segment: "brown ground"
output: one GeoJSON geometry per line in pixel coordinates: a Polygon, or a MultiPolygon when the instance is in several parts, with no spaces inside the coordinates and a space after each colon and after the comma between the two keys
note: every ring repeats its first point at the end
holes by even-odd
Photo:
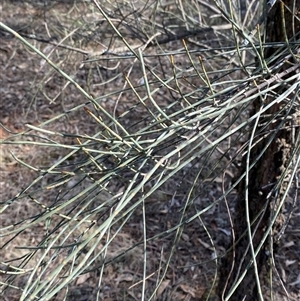
{"type": "MultiPolygon", "coordinates": [[[[30,275],[44,279],[67,257],[72,248],[51,249],[47,252],[27,248],[43,243],[46,247],[45,238],[57,239],[54,245],[73,245],[75,240],[86,239],[95,233],[98,225],[103,223],[117,205],[108,202],[112,195],[126,191],[133,171],[127,170],[107,184],[106,189],[89,193],[86,202],[90,202],[86,209],[90,215],[89,220],[81,223],[70,222],[71,229],[60,234],[67,216],[73,216],[81,210],[82,199],[78,197],[77,207],[71,212],[71,205],[49,219],[33,221],[49,208],[55,207],[78,195],[100,178],[98,170],[88,170],[91,165],[83,166],[74,177],[54,188],[52,182],[61,181],[61,174],[43,174],[42,170],[46,170],[72,151],[58,144],[78,147],[78,139],[70,135],[48,134],[28,130],[27,124],[35,126],[53,120],[43,127],[54,133],[65,133],[90,137],[103,130],[95,118],[91,117],[83,107],[97,113],[104,121],[108,121],[77,89],[39,57],[6,32],[0,29],[0,119],[1,123],[0,138],[15,141],[28,140],[34,144],[0,144],[1,236],[0,293],[4,300],[19,300],[23,289],[34,280],[30,279],[30,275]],[[49,137],[57,143],[57,147],[37,146],[37,142],[46,142],[49,137]],[[10,231],[23,228],[20,232],[4,235],[10,231]],[[35,179],[39,180],[31,187],[27,187],[35,179]],[[22,197],[14,198],[26,188],[22,197]],[[40,269],[31,273],[38,263],[40,269]],[[24,226],[29,222],[33,223],[30,227],[24,226]],[[60,118],[51,120],[60,113],[60,118]],[[17,135],[26,131],[24,136],[17,135]],[[100,211],[94,211],[104,205],[100,211]]],[[[145,221],[143,217],[143,208],[140,204],[131,216],[124,216],[106,232],[98,242],[99,234],[77,255],[76,262],[83,261],[91,246],[95,246],[89,257],[94,260],[83,273],[71,281],[68,287],[60,290],[51,300],[89,300],[142,300],[142,291],[147,301],[157,287],[154,300],[203,300],[214,297],[214,282],[217,278],[217,263],[213,255],[222,255],[230,238],[230,227],[224,199],[216,204],[212,205],[222,194],[222,190],[229,187],[235,169],[226,157],[218,166],[219,152],[215,152],[206,160],[205,156],[199,156],[188,168],[179,172],[148,197],[145,202],[145,221]],[[171,230],[179,224],[181,218],[187,219],[212,204],[204,214],[183,225],[178,232],[171,230]],[[199,171],[205,165],[191,199],[186,195],[199,171]],[[146,263],[144,263],[144,224],[147,231],[146,263]],[[102,247],[115,235],[104,253],[102,247]],[[183,208],[188,200],[187,212],[183,214],[183,208]],[[142,282],[145,269],[146,281],[142,282]],[[99,252],[106,255],[98,256],[99,252]]],[[[116,55],[103,55],[95,61],[90,60],[107,47],[116,54],[124,53],[124,44],[115,35],[94,5],[83,2],[65,1],[53,1],[45,7],[42,1],[5,1],[0,4],[1,21],[26,37],[28,41],[45,54],[99,102],[103,108],[113,116],[121,116],[120,121],[130,134],[147,125],[151,119],[148,112],[141,105],[123,77],[124,72],[135,87],[142,82],[142,74],[140,66],[135,58],[121,58],[116,55]],[[57,44],[67,45],[74,50],[66,49],[57,44]]],[[[278,280],[277,271],[292,300],[300,297],[299,265],[300,259],[299,221],[300,211],[300,201],[298,196],[281,245],[275,256],[276,265],[275,282],[276,292],[281,294],[283,289],[278,280]]],[[[193,97],[200,97],[195,91],[200,80],[189,76],[188,71],[183,71],[177,83],[174,79],[169,84],[175,91],[160,86],[149,72],[148,75],[152,90],[161,87],[155,95],[155,102],[164,109],[174,103],[169,112],[177,111],[188,104],[173,101],[179,96],[176,92],[178,83],[185,95],[193,91],[193,97]]],[[[159,47],[148,47],[144,53],[146,63],[163,78],[173,77],[169,56],[156,56],[159,47]]],[[[162,45],[165,52],[180,48],[183,55],[173,55],[177,71],[191,67],[180,41],[173,41],[162,45]]],[[[220,36],[208,31],[192,39],[187,46],[198,50],[201,44],[217,47],[220,36]]],[[[65,160],[60,171],[69,172],[86,157],[85,153],[78,152],[65,160]]],[[[134,48],[142,43],[126,26],[120,26],[120,30],[134,48]]],[[[50,287],[56,287],[73,268],[69,261],[50,287]]],[[[229,148],[234,156],[238,146],[233,143],[237,136],[224,143],[224,151],[229,148]]],[[[110,157],[102,164],[109,169],[116,165],[110,157]]],[[[151,32],[146,26],[146,17],[142,15],[140,25],[143,30],[151,32]]],[[[235,195],[233,191],[226,200],[232,209],[235,195]]],[[[207,71],[214,70],[215,63],[212,59],[206,64],[207,71]]],[[[136,87],[141,98],[146,94],[144,87],[136,87]]],[[[218,56],[218,64],[222,65],[228,58],[218,56]]],[[[135,16],[131,15],[125,20],[132,25],[135,16]]],[[[136,196],[126,208],[139,200],[141,194],[136,196]]],[[[154,182],[144,188],[144,193],[150,190],[154,182]]],[[[165,11],[177,11],[171,4],[165,11]]],[[[109,13],[112,9],[107,1],[105,8],[109,13]]],[[[116,25],[121,17],[115,12],[116,25]]],[[[158,21],[165,16],[161,14],[156,17],[158,21]]],[[[105,149],[105,143],[96,147],[105,149]]]]}

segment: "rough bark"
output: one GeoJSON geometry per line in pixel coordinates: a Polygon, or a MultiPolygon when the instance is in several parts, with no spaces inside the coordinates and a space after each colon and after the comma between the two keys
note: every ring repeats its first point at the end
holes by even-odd
{"type": "MultiPolygon", "coordinates": [[[[300,126],[300,116],[297,116],[289,98],[278,103],[274,103],[266,113],[260,119],[257,132],[263,131],[264,138],[251,149],[250,164],[260,158],[249,173],[249,211],[250,219],[253,223],[251,229],[254,234],[252,241],[255,250],[260,243],[270,222],[270,218],[283,195],[289,178],[289,173],[281,180],[282,173],[287,169],[287,165],[292,153],[293,145],[293,136],[296,132],[291,130],[292,126],[300,126]],[[280,184],[275,193],[269,194],[279,180],[280,184]],[[287,115],[292,118],[286,119],[287,115]]],[[[247,232],[245,197],[245,180],[242,180],[238,187],[238,199],[235,209],[234,227],[235,239],[235,245],[232,241],[230,248],[234,245],[222,262],[220,270],[220,278],[218,290],[222,300],[226,296],[241,274],[248,265],[252,258],[249,246],[249,240],[247,232]]],[[[268,15],[266,25],[266,42],[284,42],[288,39],[293,40],[300,39],[300,12],[300,0],[288,0],[282,1],[278,0],[268,15]]],[[[257,288],[253,264],[229,300],[243,301],[258,300],[257,288]]],[[[268,239],[256,258],[257,265],[264,296],[268,298],[269,290],[266,273],[269,267],[266,252],[268,245],[268,239]]],[[[294,64],[299,64],[300,58],[297,62],[291,54],[287,63],[282,63],[280,68],[277,68],[275,73],[267,76],[266,80],[287,69],[294,64]]],[[[274,101],[274,96],[270,95],[265,99],[263,105],[261,98],[254,101],[251,115],[257,114],[261,105],[265,106],[274,101]]],[[[281,213],[273,226],[273,236],[282,226],[284,220],[281,213]]],[[[264,55],[266,61],[274,55],[278,48],[266,48],[264,55]]],[[[290,84],[280,86],[275,92],[279,95],[289,88],[290,84]]],[[[270,67],[284,61],[280,56],[274,60],[269,60],[270,67]]],[[[295,74],[298,70],[293,73],[288,74],[280,80],[295,74]]],[[[295,53],[297,48],[290,43],[292,49],[295,53]]],[[[245,172],[245,161],[241,173],[245,172]]]]}

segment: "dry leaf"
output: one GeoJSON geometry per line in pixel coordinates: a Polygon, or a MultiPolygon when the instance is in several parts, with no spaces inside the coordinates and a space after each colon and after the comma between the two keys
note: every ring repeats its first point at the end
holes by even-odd
{"type": "Polygon", "coordinates": [[[169,284],[170,282],[170,280],[166,280],[162,282],[158,289],[156,293],[156,294],[157,299],[163,292],[169,284]]]}
{"type": "Polygon", "coordinates": [[[226,235],[226,236],[230,236],[231,235],[231,231],[230,230],[222,229],[224,228],[220,228],[218,229],[226,235]]]}
{"type": "Polygon", "coordinates": [[[76,285],[79,285],[85,283],[90,276],[90,274],[88,273],[84,274],[83,274],[78,277],[76,281],[76,285]]]}
{"type": "Polygon", "coordinates": [[[291,241],[286,243],[282,246],[286,248],[287,248],[295,245],[294,241],[291,241]]]}
{"type": "Polygon", "coordinates": [[[286,260],[285,263],[286,266],[288,266],[293,264],[298,261],[294,260],[286,260]]]}
{"type": "Polygon", "coordinates": [[[187,285],[181,284],[179,287],[186,293],[187,293],[193,297],[194,299],[195,295],[195,290],[191,287],[187,285]]]}
{"type": "Polygon", "coordinates": [[[210,250],[214,250],[210,245],[206,243],[202,240],[199,238],[198,239],[198,240],[200,243],[201,244],[206,248],[210,250]]]}
{"type": "Polygon", "coordinates": [[[115,278],[115,281],[119,283],[120,282],[129,282],[133,281],[133,276],[130,274],[125,274],[123,275],[118,276],[120,277],[115,278]]]}
{"type": "Polygon", "coordinates": [[[187,242],[188,240],[189,242],[189,236],[187,234],[183,233],[182,234],[182,239],[187,242]]]}

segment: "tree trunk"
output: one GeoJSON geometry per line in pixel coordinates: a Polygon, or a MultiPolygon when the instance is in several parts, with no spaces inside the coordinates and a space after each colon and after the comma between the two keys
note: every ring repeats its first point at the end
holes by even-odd
{"type": "MultiPolygon", "coordinates": [[[[244,178],[238,185],[238,199],[235,209],[234,228],[235,240],[231,244],[228,252],[221,264],[218,292],[221,299],[225,300],[232,288],[239,280],[246,268],[247,273],[234,292],[228,300],[245,301],[261,300],[258,293],[257,278],[259,274],[260,285],[266,301],[270,292],[270,287],[266,281],[268,268],[267,251],[270,239],[266,239],[256,258],[257,271],[254,268],[249,241],[248,226],[246,218],[247,213],[245,200],[247,195],[249,203],[248,210],[251,223],[252,242],[255,251],[257,249],[263,238],[275,212],[283,198],[289,178],[289,172],[285,173],[288,167],[288,162],[292,155],[293,145],[293,139],[296,131],[291,129],[300,126],[300,115],[296,116],[295,107],[293,107],[293,98],[295,98],[295,91],[280,101],[273,101],[293,85],[299,78],[294,80],[282,85],[275,89],[276,94],[271,92],[263,101],[260,97],[254,101],[251,116],[257,114],[262,107],[272,104],[268,110],[260,115],[256,135],[254,146],[250,152],[250,164],[257,162],[249,172],[248,191],[248,196],[245,192],[246,183],[244,178]],[[258,142],[263,137],[265,138],[258,142]]],[[[287,47],[281,50],[277,48],[265,48],[264,57],[268,64],[271,75],[266,75],[265,80],[273,80],[276,73],[282,76],[272,83],[279,83],[300,71],[299,58],[299,46],[295,47],[293,43],[296,33],[299,45],[300,23],[300,0],[278,0],[269,13],[266,22],[266,42],[289,42],[290,52],[287,47]],[[283,76],[282,72],[290,68],[298,63],[298,68],[283,76]],[[280,51],[281,55],[276,56],[275,52],[280,51]],[[290,53],[298,54],[298,62],[296,57],[290,53]],[[288,58],[285,63],[283,57],[288,58]],[[277,56],[275,60],[271,58],[277,56]]],[[[272,227],[272,236],[276,241],[276,236],[282,227],[284,220],[280,213],[272,227]]],[[[242,175],[246,170],[246,158],[245,158],[241,172],[242,175]]]]}

